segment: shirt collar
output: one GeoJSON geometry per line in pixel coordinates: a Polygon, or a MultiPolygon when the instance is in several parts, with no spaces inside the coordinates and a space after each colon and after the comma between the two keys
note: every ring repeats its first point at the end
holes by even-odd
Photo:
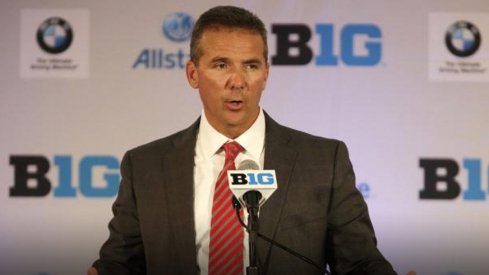
{"type": "MultiPolygon", "coordinates": [[[[265,125],[265,117],[262,109],[260,108],[259,116],[249,129],[234,140],[240,144],[245,150],[248,153],[255,159],[260,159],[260,156],[264,147],[265,125]]],[[[231,140],[213,128],[209,123],[205,115],[204,111],[202,111],[198,137],[198,141],[201,142],[203,150],[203,157],[208,159],[215,155],[218,152],[222,145],[231,140]]]]}

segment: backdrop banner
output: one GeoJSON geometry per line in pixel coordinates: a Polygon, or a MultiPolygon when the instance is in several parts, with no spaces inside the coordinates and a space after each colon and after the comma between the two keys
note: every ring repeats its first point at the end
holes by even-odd
{"type": "Polygon", "coordinates": [[[120,186],[119,164],[126,150],[173,133],[190,125],[202,113],[198,92],[188,85],[184,68],[189,56],[189,36],[195,21],[202,12],[215,5],[232,4],[248,8],[264,20],[268,31],[271,73],[260,105],[281,124],[316,135],[344,140],[348,146],[356,174],[357,186],[366,199],[378,239],[378,246],[400,275],[414,269],[420,275],[485,275],[489,242],[489,126],[489,6],[487,0],[463,0],[397,1],[382,0],[252,1],[121,1],[3,0],[0,4],[0,165],[0,274],[43,275],[83,274],[98,256],[99,248],[108,236],[107,224],[112,216],[111,207],[120,186]]]}

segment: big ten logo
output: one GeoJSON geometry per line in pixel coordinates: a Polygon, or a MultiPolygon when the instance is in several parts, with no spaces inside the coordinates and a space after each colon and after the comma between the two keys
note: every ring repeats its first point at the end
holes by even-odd
{"type": "MultiPolygon", "coordinates": [[[[447,200],[457,198],[462,191],[461,176],[457,177],[461,169],[459,164],[455,160],[446,158],[421,158],[418,165],[424,170],[424,188],[419,193],[420,199],[443,199],[447,200]]],[[[482,201],[486,199],[486,193],[483,189],[482,178],[483,175],[481,159],[473,158],[466,158],[462,160],[462,165],[467,175],[467,186],[463,193],[463,200],[482,201]]],[[[489,166],[486,170],[489,178],[489,166]]]]}
{"type": "MultiPolygon", "coordinates": [[[[53,192],[54,197],[76,197],[78,193],[85,197],[111,197],[117,194],[120,179],[120,175],[118,171],[119,165],[118,159],[112,156],[86,156],[80,159],[78,163],[78,190],[73,183],[73,173],[74,169],[72,156],[66,155],[54,155],[53,162],[58,171],[57,176],[58,183],[53,192]]],[[[42,197],[46,196],[50,193],[53,186],[53,181],[47,177],[51,167],[49,159],[41,155],[14,155],[10,157],[10,164],[14,169],[14,183],[10,190],[10,197],[42,197]]]]}
{"type": "Polygon", "coordinates": [[[357,190],[361,193],[364,199],[366,199],[370,198],[371,194],[371,189],[369,184],[365,182],[361,182],[356,185],[357,190]]]}
{"type": "Polygon", "coordinates": [[[238,172],[234,172],[229,174],[232,179],[231,181],[231,185],[271,185],[275,184],[275,177],[273,173],[269,172],[250,172],[244,173],[238,172]]]}
{"type": "Polygon", "coordinates": [[[374,66],[380,62],[382,55],[382,45],[381,41],[382,35],[381,29],[377,26],[372,24],[349,24],[342,27],[339,31],[339,46],[335,53],[335,26],[332,24],[316,24],[314,30],[319,39],[319,52],[315,57],[312,49],[308,43],[311,40],[312,32],[309,26],[302,24],[272,24],[272,32],[277,36],[276,45],[276,52],[271,61],[273,65],[302,65],[309,64],[315,58],[314,62],[320,66],[337,66],[340,60],[346,65],[351,66],[374,66]]]}

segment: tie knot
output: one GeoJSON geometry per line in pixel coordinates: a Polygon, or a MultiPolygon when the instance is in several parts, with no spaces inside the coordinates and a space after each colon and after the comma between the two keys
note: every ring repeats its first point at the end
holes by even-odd
{"type": "Polygon", "coordinates": [[[223,145],[223,148],[225,152],[226,158],[227,159],[229,159],[234,160],[239,153],[243,151],[243,148],[237,142],[233,141],[234,142],[229,142],[223,145]]]}

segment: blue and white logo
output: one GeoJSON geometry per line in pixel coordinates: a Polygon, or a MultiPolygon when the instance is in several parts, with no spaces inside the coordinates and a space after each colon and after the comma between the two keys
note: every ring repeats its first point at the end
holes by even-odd
{"type": "Polygon", "coordinates": [[[481,36],[479,31],[477,27],[473,24],[467,21],[458,21],[450,26],[446,33],[445,38],[445,42],[447,47],[450,52],[456,56],[461,57],[467,57],[472,55],[478,50],[481,43],[481,36]]]}
{"type": "Polygon", "coordinates": [[[271,32],[276,35],[276,51],[271,60],[272,65],[306,65],[313,62],[318,66],[337,66],[342,63],[347,66],[362,66],[364,67],[375,66],[381,62],[382,58],[382,31],[379,26],[372,24],[349,24],[339,27],[333,24],[327,23],[320,23],[310,26],[300,23],[295,23],[291,24],[272,24],[271,32]],[[318,49],[310,45],[313,41],[313,35],[317,36],[316,43],[319,42],[318,49]],[[338,31],[339,39],[336,39],[336,32],[338,31]]]}
{"type": "Polygon", "coordinates": [[[38,29],[37,34],[37,41],[40,47],[46,52],[52,54],[58,54],[63,52],[67,50],[70,46],[73,40],[73,31],[69,23],[63,19],[59,17],[51,17],[46,20],[42,23],[38,29]]]}
{"type": "Polygon", "coordinates": [[[184,42],[190,39],[192,30],[194,25],[194,21],[192,17],[185,13],[181,12],[177,12],[167,16],[163,23],[163,34],[170,40],[176,42],[184,42]]]}
{"type": "Polygon", "coordinates": [[[10,197],[44,197],[52,193],[54,197],[73,198],[78,196],[89,197],[112,197],[116,195],[119,188],[120,176],[119,172],[120,162],[116,157],[108,155],[90,155],[84,156],[79,160],[74,160],[73,156],[69,155],[55,155],[52,161],[46,156],[42,155],[11,155],[10,162],[14,169],[14,182],[12,187],[10,187],[10,197]],[[50,170],[54,166],[58,172],[56,176],[50,178],[50,170]],[[73,180],[74,176],[78,176],[78,185],[73,180]],[[104,171],[102,175],[99,174],[100,168],[104,171]],[[72,169],[76,166],[78,170],[72,169]]]}

